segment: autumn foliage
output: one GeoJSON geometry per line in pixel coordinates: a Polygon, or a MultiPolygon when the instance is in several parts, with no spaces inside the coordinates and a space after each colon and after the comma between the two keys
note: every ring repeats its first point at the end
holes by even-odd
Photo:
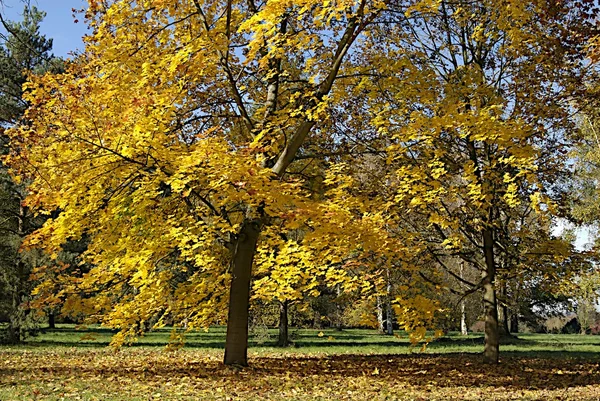
{"type": "MultiPolygon", "coordinates": [[[[546,227],[558,204],[546,178],[567,162],[562,149],[565,131],[574,127],[569,103],[582,93],[582,83],[595,78],[583,51],[590,32],[574,25],[569,13],[588,10],[577,2],[490,0],[449,2],[428,0],[246,1],[191,0],[91,1],[85,17],[92,28],[84,53],[72,61],[66,73],[33,78],[27,85],[25,122],[9,132],[15,150],[8,159],[18,177],[29,185],[27,205],[53,217],[27,241],[29,246],[41,246],[57,259],[65,242],[86,240],[87,248],[79,266],[50,266],[37,272],[41,282],[36,291],[62,304],[64,312],[120,329],[114,341],[117,345],[138,335],[146,325],[173,324],[193,329],[227,321],[230,329],[225,362],[245,364],[249,288],[257,298],[295,301],[318,293],[321,284],[370,298],[381,291],[386,271],[401,271],[406,282],[395,306],[400,322],[420,340],[441,310],[440,304],[418,293],[422,281],[424,263],[443,265],[448,258],[458,258],[482,272],[472,291],[483,291],[486,304],[487,362],[498,362],[496,274],[502,268],[521,277],[519,260],[536,246],[512,247],[514,242],[532,235],[533,227],[546,227]],[[533,223],[525,225],[519,217],[524,208],[533,223]]],[[[567,259],[568,246],[549,241],[543,252],[553,267],[567,259]]]]}

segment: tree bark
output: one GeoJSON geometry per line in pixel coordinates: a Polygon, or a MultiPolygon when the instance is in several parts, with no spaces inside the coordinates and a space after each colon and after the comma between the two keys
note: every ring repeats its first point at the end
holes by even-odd
{"type": "MultiPolygon", "coordinates": [[[[464,297],[460,300],[461,320],[461,321],[460,325],[461,335],[465,335],[464,336],[468,335],[468,329],[466,319],[466,309],[464,297]]],[[[463,279],[464,271],[464,261],[460,260],[460,278],[463,279]]]]}
{"type": "Polygon", "coordinates": [[[511,337],[510,333],[510,329],[508,326],[508,307],[505,305],[500,305],[500,309],[498,310],[499,314],[499,320],[501,324],[501,325],[499,329],[500,331],[500,335],[504,337],[511,337]]]}
{"type": "Polygon", "coordinates": [[[513,333],[517,333],[519,332],[519,328],[518,315],[517,313],[512,313],[510,319],[510,332],[513,333]]]}
{"type": "Polygon", "coordinates": [[[490,228],[485,228],[483,235],[483,241],[486,269],[483,274],[482,281],[484,293],[483,296],[485,320],[485,341],[483,357],[484,363],[491,364],[497,364],[499,360],[499,332],[498,315],[496,294],[494,286],[496,267],[494,257],[494,247],[493,233],[490,228]]]}
{"type": "Polygon", "coordinates": [[[335,303],[336,307],[336,311],[335,316],[336,320],[335,323],[335,327],[337,331],[342,331],[343,329],[343,311],[341,298],[342,292],[340,285],[337,285],[336,290],[337,295],[337,299],[335,303]]]}
{"type": "Polygon", "coordinates": [[[393,311],[392,307],[391,298],[389,295],[387,298],[386,296],[386,334],[389,335],[393,335],[393,311]]]}
{"type": "Polygon", "coordinates": [[[389,268],[387,271],[387,276],[386,299],[386,335],[393,335],[393,319],[392,296],[392,287],[391,274],[389,268]]]}
{"type": "Polygon", "coordinates": [[[48,321],[49,329],[54,329],[56,328],[55,321],[55,316],[54,312],[50,312],[48,315],[48,321]]]}
{"type": "Polygon", "coordinates": [[[224,361],[225,365],[236,365],[247,366],[248,331],[249,299],[253,260],[261,226],[260,221],[254,220],[246,220],[242,224],[238,237],[234,245],[232,263],[232,278],[230,288],[230,296],[224,361]]]}
{"type": "Polygon", "coordinates": [[[383,334],[385,331],[385,326],[383,308],[382,301],[380,296],[377,296],[376,299],[377,313],[378,329],[379,333],[383,334]]]}
{"type": "Polygon", "coordinates": [[[460,325],[461,331],[461,335],[465,335],[464,336],[468,335],[468,331],[466,319],[466,312],[465,303],[464,299],[460,301],[461,317],[461,321],[460,325]]]}
{"type": "Polygon", "coordinates": [[[288,307],[289,305],[287,300],[280,303],[280,311],[279,330],[278,345],[282,347],[287,347],[289,344],[288,327],[288,307]]]}
{"type": "Polygon", "coordinates": [[[507,284],[503,283],[500,289],[500,301],[498,306],[498,310],[499,322],[501,324],[499,328],[499,332],[501,337],[510,337],[509,320],[509,313],[508,308],[506,305],[506,285],[507,284]]]}
{"type": "Polygon", "coordinates": [[[498,313],[499,319],[499,331],[501,336],[509,336],[510,334],[509,324],[508,319],[508,308],[504,305],[499,305],[498,313]]]}

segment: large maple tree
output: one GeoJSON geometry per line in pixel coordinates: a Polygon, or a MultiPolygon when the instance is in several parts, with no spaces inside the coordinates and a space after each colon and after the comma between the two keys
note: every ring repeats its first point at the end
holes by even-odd
{"type": "MultiPolygon", "coordinates": [[[[90,0],[86,16],[93,32],[86,40],[86,48],[65,74],[49,75],[27,84],[28,122],[10,133],[17,149],[9,159],[21,175],[31,180],[29,206],[60,212],[28,240],[57,255],[66,240],[89,237],[86,261],[95,267],[85,273],[71,272],[61,293],[67,310],[82,312],[90,318],[121,329],[117,343],[137,334],[148,321],[204,326],[228,319],[225,363],[247,365],[248,307],[254,257],[258,251],[262,272],[273,262],[289,268],[281,275],[310,290],[312,275],[336,284],[369,285],[348,277],[347,259],[390,268],[412,268],[407,261],[428,249],[408,230],[396,230],[405,213],[424,210],[431,224],[452,232],[442,245],[457,249],[470,240],[459,231],[461,221],[439,201],[452,198],[471,213],[476,240],[491,324],[496,326],[494,283],[495,218],[500,206],[511,207],[525,201],[540,205],[540,182],[533,173],[539,156],[534,141],[543,135],[549,104],[533,99],[534,91],[549,96],[554,84],[547,71],[579,68],[577,48],[547,60],[547,44],[572,38],[557,27],[567,14],[565,5],[548,1],[484,1],[451,3],[427,0],[248,1],[222,0],[90,0]],[[361,185],[356,172],[367,153],[386,159],[388,175],[379,187],[361,185]],[[524,187],[531,191],[531,199],[518,198],[524,187]],[[287,234],[296,229],[303,234],[292,239],[287,234]]],[[[437,305],[418,297],[398,301],[398,311],[429,322],[437,305]]],[[[487,361],[497,362],[497,344],[492,336],[487,361]]],[[[423,324],[405,323],[424,335],[423,324]]]]}

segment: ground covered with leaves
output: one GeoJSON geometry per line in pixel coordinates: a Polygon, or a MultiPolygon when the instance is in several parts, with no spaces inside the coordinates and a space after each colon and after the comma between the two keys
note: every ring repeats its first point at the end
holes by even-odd
{"type": "MultiPolygon", "coordinates": [[[[25,346],[0,348],[0,400],[287,400],[448,400],[452,399],[469,400],[600,400],[600,354],[593,347],[600,347],[600,339],[586,338],[588,352],[569,350],[568,344],[547,346],[547,350],[531,351],[533,340],[525,341],[521,346],[513,344],[503,357],[500,365],[491,367],[482,364],[478,354],[457,352],[461,343],[451,345],[449,354],[434,350],[416,354],[403,345],[387,346],[391,353],[372,353],[364,348],[347,346],[345,353],[330,353],[326,346],[280,350],[266,346],[250,349],[251,367],[243,369],[222,366],[222,349],[192,347],[166,352],[163,347],[140,346],[116,350],[95,344],[89,338],[74,346],[35,342],[25,346]]],[[[333,343],[343,340],[343,334],[334,339],[326,333],[325,337],[335,350],[345,349],[333,343]]],[[[348,333],[348,337],[359,339],[357,333],[348,333]]]]}

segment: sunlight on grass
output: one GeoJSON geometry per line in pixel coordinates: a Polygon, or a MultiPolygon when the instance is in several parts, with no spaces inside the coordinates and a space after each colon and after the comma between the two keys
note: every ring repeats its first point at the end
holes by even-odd
{"type": "Polygon", "coordinates": [[[411,347],[406,335],[386,336],[371,330],[321,330],[291,330],[293,347],[275,348],[276,330],[269,331],[266,342],[264,332],[259,345],[254,337],[249,351],[251,367],[241,370],[221,365],[225,333],[224,327],[211,328],[208,332],[188,333],[186,347],[175,351],[166,351],[170,330],[164,329],[147,334],[134,346],[116,350],[108,346],[112,332],[95,327],[76,331],[73,326],[62,325],[30,339],[24,345],[0,348],[0,400],[94,400],[101,401],[176,400],[268,400],[281,401],[346,400],[428,400],[432,399],[497,400],[521,399],[526,400],[597,400],[600,394],[600,336],[523,334],[502,347],[501,365],[492,367],[481,364],[482,336],[476,333],[465,337],[453,333],[433,342],[421,353],[419,347],[411,347]]]}

